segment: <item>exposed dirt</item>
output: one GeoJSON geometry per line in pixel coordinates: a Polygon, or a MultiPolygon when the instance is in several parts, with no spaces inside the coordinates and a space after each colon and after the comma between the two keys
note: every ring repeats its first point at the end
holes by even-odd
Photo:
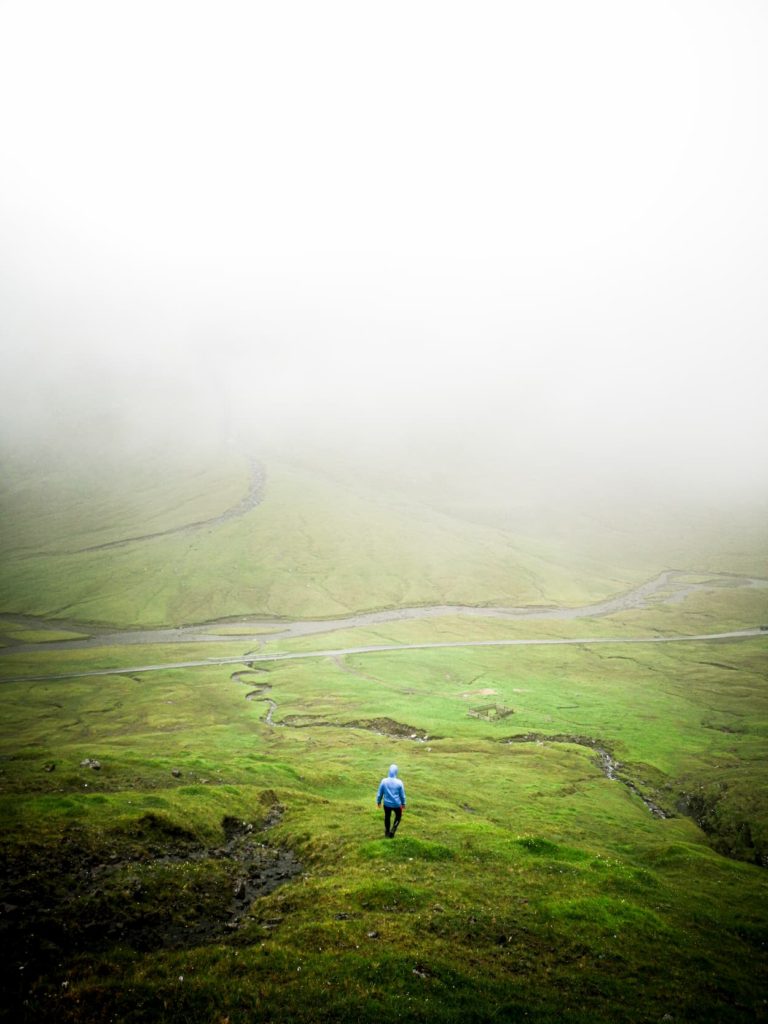
{"type": "Polygon", "coordinates": [[[201,844],[190,831],[158,815],[148,813],[128,827],[113,831],[96,849],[83,833],[73,828],[56,848],[38,846],[4,851],[0,903],[0,964],[7,992],[19,999],[38,976],[75,953],[120,945],[143,951],[197,946],[220,940],[236,931],[254,900],[269,893],[303,870],[293,851],[268,844],[266,834],[282,815],[282,807],[266,794],[264,817],[256,823],[225,817],[221,823],[225,841],[212,847],[201,844]]]}
{"type": "MultiPolygon", "coordinates": [[[[0,619],[44,629],[63,628],[89,635],[87,639],[48,642],[43,644],[23,643],[0,650],[0,658],[4,651],[68,650],[87,649],[104,646],[121,646],[172,643],[219,643],[233,641],[232,628],[237,626],[245,636],[251,631],[261,643],[259,635],[269,630],[269,640],[286,639],[392,622],[429,619],[455,615],[471,618],[491,618],[510,621],[531,620],[569,621],[586,618],[598,618],[619,612],[673,602],[683,595],[725,586],[735,588],[768,588],[767,579],[729,574],[706,573],[707,580],[690,582],[692,573],[680,570],[668,570],[646,583],[598,603],[576,607],[538,606],[511,607],[452,605],[417,606],[356,613],[339,619],[291,620],[253,616],[247,619],[232,617],[209,622],[154,629],[111,629],[103,625],[64,619],[48,619],[4,613],[0,619]],[[225,632],[217,632],[217,626],[226,627],[225,632]]],[[[360,652],[358,648],[326,652],[335,657],[360,652]]],[[[121,546],[153,535],[110,543],[101,547],[121,546]]],[[[242,515],[247,509],[237,505],[223,516],[242,515]]],[[[178,528],[182,530],[197,529],[208,524],[200,523],[178,528]]],[[[563,640],[545,641],[536,642],[560,644],[563,640]]],[[[228,659],[248,662],[247,654],[241,659],[228,659]]],[[[761,630],[755,629],[749,635],[758,635],[761,630]]],[[[257,494],[253,492],[250,499],[256,500],[257,494]]],[[[290,657],[307,656],[304,652],[290,657]]],[[[666,638],[654,638],[663,643],[666,638]]]]}
{"type": "Polygon", "coordinates": [[[514,710],[505,706],[496,703],[468,709],[467,714],[470,717],[490,722],[502,720],[514,714],[514,710]]]}
{"type": "MultiPolygon", "coordinates": [[[[279,704],[271,697],[265,695],[273,689],[269,683],[263,682],[245,694],[245,699],[251,701],[262,701],[270,706],[263,720],[272,727],[284,727],[300,729],[318,727],[352,728],[368,730],[377,734],[397,739],[407,739],[419,742],[423,742],[430,738],[424,730],[384,717],[338,722],[320,715],[306,714],[289,714],[276,722],[273,717],[279,704]]],[[[250,686],[253,681],[244,677],[254,675],[258,672],[265,673],[263,669],[250,669],[233,673],[230,678],[234,681],[250,686]]]]}
{"type": "Polygon", "coordinates": [[[737,786],[731,787],[724,778],[703,782],[689,780],[676,805],[680,813],[692,818],[707,836],[714,849],[719,853],[730,858],[748,862],[764,868],[768,868],[768,848],[763,829],[754,826],[761,816],[759,805],[755,806],[750,794],[746,799],[737,786]]]}
{"type": "Polygon", "coordinates": [[[370,719],[361,719],[344,722],[339,722],[327,719],[321,716],[296,714],[286,716],[279,722],[273,724],[296,728],[327,727],[361,729],[394,739],[407,739],[420,742],[439,737],[429,737],[426,731],[388,718],[382,717],[370,719]]]}

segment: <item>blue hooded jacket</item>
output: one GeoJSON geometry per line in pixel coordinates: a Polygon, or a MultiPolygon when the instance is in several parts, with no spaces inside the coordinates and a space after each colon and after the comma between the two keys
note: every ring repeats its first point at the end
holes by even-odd
{"type": "Polygon", "coordinates": [[[383,806],[392,808],[405,806],[406,802],[405,791],[402,781],[397,778],[398,768],[396,764],[391,764],[389,771],[389,776],[381,780],[378,791],[376,800],[377,804],[381,803],[383,798],[383,806]]]}

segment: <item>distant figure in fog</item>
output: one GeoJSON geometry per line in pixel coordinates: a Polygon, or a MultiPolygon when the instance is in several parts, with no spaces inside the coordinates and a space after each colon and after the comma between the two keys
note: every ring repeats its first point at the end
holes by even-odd
{"type": "Polygon", "coordinates": [[[399,826],[406,801],[404,785],[402,781],[397,778],[398,768],[396,764],[391,764],[388,776],[382,779],[377,794],[377,806],[381,807],[383,801],[384,811],[385,835],[389,838],[394,838],[396,830],[399,826]],[[393,811],[395,820],[390,829],[393,811]]]}

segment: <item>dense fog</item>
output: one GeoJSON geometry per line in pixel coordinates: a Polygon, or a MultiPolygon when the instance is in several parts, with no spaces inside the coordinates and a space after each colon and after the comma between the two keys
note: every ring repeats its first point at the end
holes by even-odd
{"type": "Polygon", "coordinates": [[[3,345],[0,418],[3,443],[131,450],[154,444],[215,447],[227,442],[325,460],[334,449],[438,480],[519,475],[552,487],[589,487],[595,480],[741,495],[767,493],[766,284],[768,277],[768,143],[764,130],[768,10],[762,2],[604,2],[359,4],[4,1],[0,6],[0,306],[3,345]]]}

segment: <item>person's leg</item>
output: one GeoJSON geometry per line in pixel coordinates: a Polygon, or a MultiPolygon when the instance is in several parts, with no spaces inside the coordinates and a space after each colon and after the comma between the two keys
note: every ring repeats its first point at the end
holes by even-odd
{"type": "Polygon", "coordinates": [[[402,815],[402,809],[399,807],[394,809],[395,819],[394,823],[390,832],[390,836],[394,837],[396,831],[400,823],[402,815]]]}
{"type": "Polygon", "coordinates": [[[384,809],[385,835],[388,837],[390,836],[390,824],[391,818],[392,808],[385,806],[384,809]]]}

